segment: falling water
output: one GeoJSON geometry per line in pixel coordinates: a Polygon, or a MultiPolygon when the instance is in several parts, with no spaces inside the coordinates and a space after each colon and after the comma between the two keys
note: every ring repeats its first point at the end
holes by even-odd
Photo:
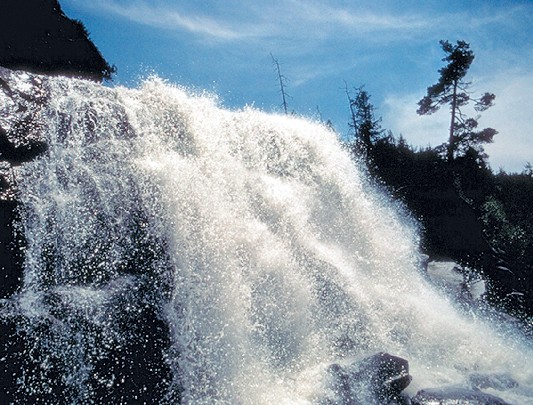
{"type": "Polygon", "coordinates": [[[106,88],[81,81],[57,78],[49,81],[50,100],[40,113],[49,148],[45,156],[21,167],[17,174],[22,205],[22,227],[26,240],[23,288],[1,310],[16,318],[25,343],[23,371],[18,381],[21,392],[33,399],[60,398],[69,403],[111,403],[111,392],[126,403],[152,403],[142,395],[159,395],[157,403],[216,404],[309,404],[334,399],[326,371],[331,364],[346,364],[383,350],[408,359],[413,380],[407,392],[413,396],[418,389],[451,385],[466,386],[472,373],[505,374],[517,385],[505,391],[488,391],[517,404],[533,399],[533,358],[530,348],[510,331],[494,329],[475,315],[462,313],[421,276],[417,229],[401,209],[373,187],[342,148],[335,134],[318,124],[299,118],[265,113],[249,108],[234,112],[219,107],[214,96],[193,94],[156,78],[145,81],[139,89],[106,88]]]}

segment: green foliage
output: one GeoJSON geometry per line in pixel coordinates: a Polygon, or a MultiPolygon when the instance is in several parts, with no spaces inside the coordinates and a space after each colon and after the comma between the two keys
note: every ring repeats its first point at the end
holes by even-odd
{"type": "Polygon", "coordinates": [[[489,196],[487,200],[482,206],[482,212],[481,219],[483,222],[486,235],[492,245],[497,247],[508,254],[512,253],[516,259],[521,259],[524,255],[525,251],[526,233],[520,226],[509,222],[505,209],[504,204],[493,196],[489,196]]]}
{"type": "Polygon", "coordinates": [[[377,177],[395,198],[400,199],[420,222],[422,233],[422,250],[434,258],[453,259],[482,273],[489,284],[487,300],[521,318],[533,315],[533,212],[530,208],[533,197],[533,179],[531,165],[527,166],[521,174],[493,174],[482,155],[475,148],[469,148],[450,163],[437,148],[416,149],[408,145],[402,137],[396,139],[390,135],[374,143],[368,163],[370,173],[377,177]]]}
{"type": "MultiPolygon", "coordinates": [[[[526,267],[533,273],[533,212],[531,209],[531,201],[533,201],[533,178],[527,171],[527,166],[522,174],[500,174],[495,176],[496,190],[494,197],[499,203],[497,212],[502,212],[503,216],[492,215],[500,220],[492,228],[499,231],[494,237],[496,243],[500,246],[519,263],[521,267],[526,267]]],[[[488,205],[487,212],[493,215],[494,209],[493,205],[488,205]]]]}
{"type": "Polygon", "coordinates": [[[441,47],[447,55],[442,60],[449,63],[438,71],[441,75],[438,82],[427,89],[427,95],[419,101],[419,105],[418,114],[423,115],[431,114],[437,111],[441,105],[449,104],[455,101],[457,108],[468,103],[468,95],[465,88],[466,83],[463,80],[467,73],[470,66],[474,59],[473,51],[470,50],[469,44],[463,41],[457,41],[457,45],[453,46],[447,41],[440,41],[441,47]]]}
{"type": "Polygon", "coordinates": [[[524,169],[522,173],[522,174],[526,176],[533,177],[533,168],[530,162],[527,162],[525,165],[524,169]]]}

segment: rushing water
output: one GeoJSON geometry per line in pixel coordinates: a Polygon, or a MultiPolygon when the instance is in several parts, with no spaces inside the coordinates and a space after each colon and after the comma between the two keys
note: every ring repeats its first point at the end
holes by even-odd
{"type": "Polygon", "coordinates": [[[76,80],[54,79],[49,81],[50,100],[40,112],[49,146],[48,154],[18,169],[17,177],[21,193],[23,231],[27,241],[23,289],[2,308],[16,318],[25,341],[23,372],[18,380],[21,391],[30,398],[61,398],[68,403],[112,403],[110,397],[129,403],[149,402],[160,403],[215,404],[307,404],[333,398],[326,371],[333,362],[343,364],[383,351],[409,359],[413,381],[406,392],[413,395],[420,388],[454,385],[467,386],[473,373],[505,376],[514,382],[509,390],[487,390],[513,403],[533,403],[533,355],[525,342],[503,328],[496,333],[488,322],[458,311],[446,298],[429,286],[421,274],[417,231],[405,214],[369,182],[340,145],[336,135],[320,125],[300,118],[267,114],[250,108],[233,112],[220,108],[213,97],[193,94],[153,78],[137,89],[110,89],[76,80]]]}

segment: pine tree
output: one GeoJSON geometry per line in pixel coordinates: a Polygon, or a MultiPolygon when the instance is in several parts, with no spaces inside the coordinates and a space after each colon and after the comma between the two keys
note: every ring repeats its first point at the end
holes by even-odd
{"type": "Polygon", "coordinates": [[[345,90],[349,101],[351,116],[351,120],[348,125],[353,131],[354,136],[353,149],[359,152],[363,152],[369,158],[374,144],[382,135],[384,131],[380,126],[381,118],[376,118],[374,113],[375,109],[373,105],[370,101],[370,96],[363,86],[355,89],[356,93],[353,98],[346,85],[345,90]]]}
{"type": "Polygon", "coordinates": [[[429,115],[434,113],[443,105],[449,105],[451,117],[448,143],[446,147],[446,155],[449,162],[453,161],[458,154],[463,154],[471,148],[475,149],[478,153],[483,154],[482,144],[491,143],[497,131],[492,128],[486,128],[482,130],[477,130],[479,115],[474,118],[468,117],[462,112],[461,108],[473,101],[475,110],[481,112],[492,106],[496,95],[487,92],[479,98],[473,97],[469,91],[471,83],[464,79],[475,57],[470,45],[464,41],[459,41],[454,45],[447,41],[440,41],[441,46],[446,55],[442,60],[449,63],[438,71],[441,75],[438,82],[427,89],[427,95],[418,102],[419,107],[417,111],[418,115],[429,115]]]}

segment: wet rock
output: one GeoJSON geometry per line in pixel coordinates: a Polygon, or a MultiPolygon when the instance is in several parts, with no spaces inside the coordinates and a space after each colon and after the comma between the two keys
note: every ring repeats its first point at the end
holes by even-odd
{"type": "Polygon", "coordinates": [[[408,386],[411,381],[411,377],[408,372],[408,361],[402,358],[385,353],[379,353],[364,360],[361,365],[358,375],[362,377],[368,376],[372,386],[372,390],[381,398],[395,398],[408,386]]]}
{"type": "Polygon", "coordinates": [[[433,405],[437,404],[442,405],[510,405],[500,398],[493,395],[487,394],[480,391],[453,387],[448,388],[438,388],[424,389],[419,391],[416,396],[412,398],[412,405],[433,405]]]}
{"type": "Polygon", "coordinates": [[[47,150],[47,144],[43,141],[29,140],[26,145],[17,147],[10,142],[6,131],[0,127],[0,158],[12,166],[17,166],[30,161],[42,154],[47,150]]]}
{"type": "Polygon", "coordinates": [[[491,388],[496,389],[501,391],[517,387],[518,385],[517,381],[513,379],[510,375],[506,374],[489,374],[475,373],[470,375],[469,379],[472,386],[478,389],[482,389],[491,388]]]}
{"type": "Polygon", "coordinates": [[[23,247],[23,241],[14,226],[17,216],[17,203],[14,201],[4,201],[0,200],[0,299],[9,298],[20,289],[22,281],[23,247]]]}
{"type": "Polygon", "coordinates": [[[431,282],[459,302],[475,303],[481,300],[486,292],[485,282],[476,272],[469,268],[461,265],[453,261],[429,261],[426,273],[431,282]]]}
{"type": "Polygon", "coordinates": [[[328,403],[343,404],[408,404],[408,399],[401,393],[409,384],[411,380],[408,370],[408,361],[402,358],[381,352],[347,366],[342,366],[334,363],[328,370],[332,382],[331,386],[335,397],[328,403]]]}
{"type": "Polygon", "coordinates": [[[13,168],[30,161],[45,153],[48,148],[41,130],[43,110],[48,100],[48,96],[44,79],[40,77],[21,72],[16,72],[0,67],[0,116],[0,175],[2,175],[2,195],[14,183],[13,174],[13,168]]]}
{"type": "Polygon", "coordinates": [[[16,171],[18,166],[34,159],[46,152],[47,146],[43,136],[39,131],[39,123],[42,108],[47,98],[42,79],[36,76],[20,72],[16,72],[0,67],[0,280],[0,298],[8,298],[20,288],[22,281],[22,271],[24,240],[16,225],[18,214],[16,171]]]}
{"type": "Polygon", "coordinates": [[[422,272],[426,273],[427,272],[430,259],[430,256],[426,254],[420,254],[420,265],[422,272]]]}

